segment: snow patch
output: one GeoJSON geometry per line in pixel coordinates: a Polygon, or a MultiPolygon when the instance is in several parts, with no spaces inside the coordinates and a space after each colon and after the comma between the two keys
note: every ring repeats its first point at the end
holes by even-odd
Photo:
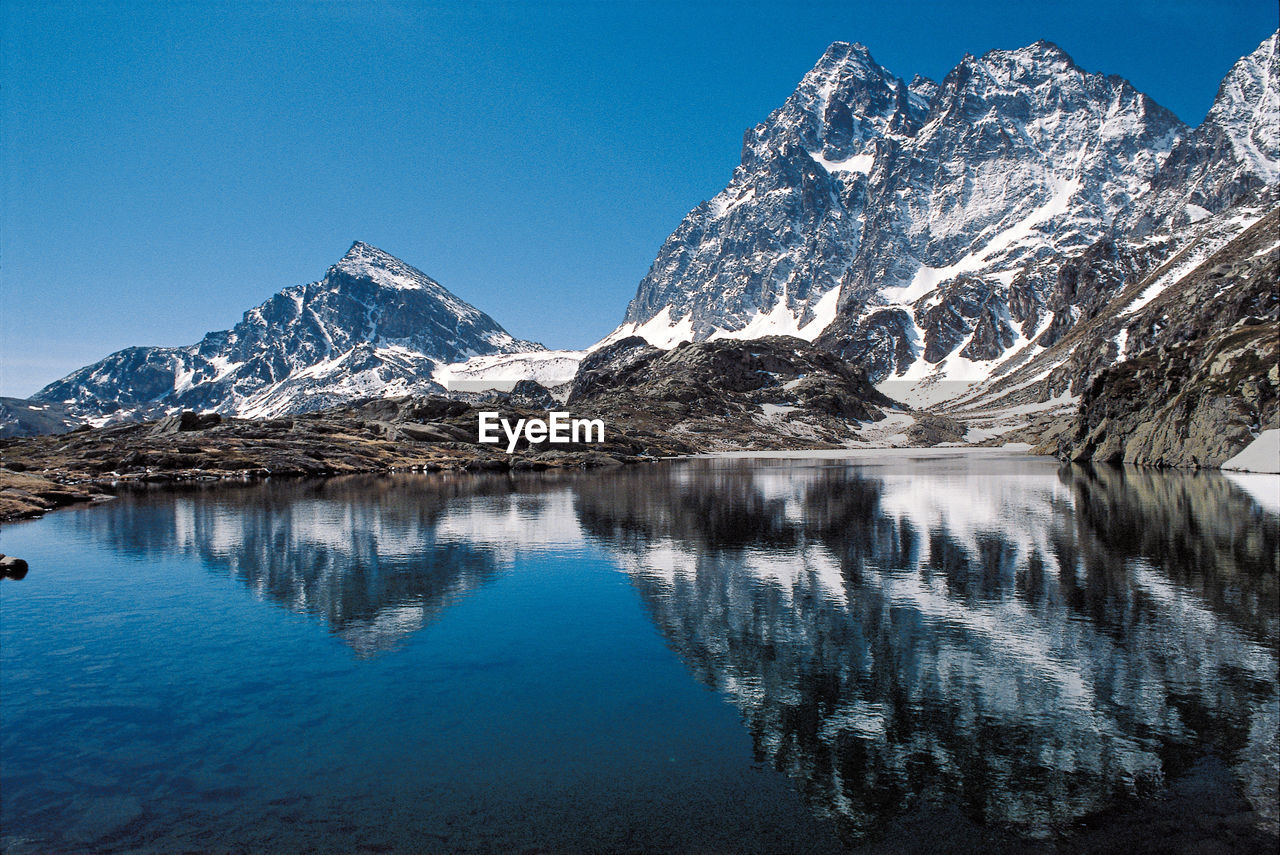
{"type": "MultiPolygon", "coordinates": [[[[1036,227],[1065,212],[1072,197],[1081,186],[1079,177],[1066,180],[1060,179],[1053,182],[1053,192],[1049,200],[1031,212],[1019,222],[996,235],[980,248],[969,253],[952,264],[938,268],[921,265],[907,286],[886,288],[882,292],[887,300],[893,303],[910,304],[935,290],[938,286],[959,275],[980,270],[992,263],[996,257],[1013,246],[1026,241],[1036,227]]],[[[994,275],[1007,285],[1016,271],[1008,270],[994,275]]]]}
{"type": "Polygon", "coordinates": [[[748,340],[771,336],[793,336],[812,342],[834,319],[837,311],[840,289],[838,285],[823,294],[813,305],[813,319],[801,326],[802,311],[794,313],[787,308],[785,296],[779,299],[768,312],[761,310],[739,330],[719,330],[710,336],[709,340],[731,339],[748,340]]]}
{"type": "Polygon", "coordinates": [[[576,350],[555,350],[523,353],[479,356],[465,361],[437,366],[431,378],[451,391],[482,391],[492,389],[509,392],[519,380],[533,380],[548,388],[570,382],[587,352],[576,350]]]}
{"type": "Polygon", "coordinates": [[[819,153],[817,154],[810,152],[810,157],[828,173],[847,172],[851,173],[866,174],[870,172],[874,162],[874,155],[867,153],[855,155],[839,161],[829,160],[819,153]]]}
{"type": "Polygon", "coordinates": [[[1280,429],[1263,430],[1244,450],[1222,464],[1220,468],[1224,470],[1235,470],[1262,473],[1280,474],[1280,429]]]}
{"type": "Polygon", "coordinates": [[[653,346],[669,350],[679,344],[693,339],[693,321],[691,313],[677,321],[671,320],[671,307],[667,304],[659,313],[649,320],[641,324],[630,322],[622,324],[613,332],[589,348],[586,352],[590,353],[630,336],[641,336],[653,346]]]}

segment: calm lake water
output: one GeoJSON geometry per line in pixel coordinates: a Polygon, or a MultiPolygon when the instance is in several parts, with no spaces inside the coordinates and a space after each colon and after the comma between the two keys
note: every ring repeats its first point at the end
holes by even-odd
{"type": "Polygon", "coordinates": [[[3,528],[0,549],[31,562],[26,579],[0,581],[0,844],[5,852],[647,852],[1030,851],[1269,851],[1276,843],[1280,517],[1221,474],[1061,467],[1049,460],[994,455],[775,461],[692,460],[574,476],[417,476],[297,481],[144,493],[3,528]]]}

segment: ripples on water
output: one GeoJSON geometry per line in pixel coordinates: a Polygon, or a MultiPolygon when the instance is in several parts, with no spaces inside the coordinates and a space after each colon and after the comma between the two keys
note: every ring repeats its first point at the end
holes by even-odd
{"type": "Polygon", "coordinates": [[[825,851],[861,845],[886,851],[926,847],[953,833],[959,848],[1041,849],[1165,834],[1181,846],[1209,836],[1239,849],[1274,846],[1277,788],[1278,518],[1219,474],[1067,468],[1036,460],[992,456],[862,461],[692,461],[583,476],[354,478],[148,494],[5,529],[3,548],[32,560],[30,577],[2,585],[3,839],[6,851],[359,850],[825,851]]]}

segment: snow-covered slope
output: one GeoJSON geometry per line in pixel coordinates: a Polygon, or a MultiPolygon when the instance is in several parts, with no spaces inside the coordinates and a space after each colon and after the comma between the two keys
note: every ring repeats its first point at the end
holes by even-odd
{"type": "Polygon", "coordinates": [[[356,399],[444,391],[431,377],[441,364],[460,362],[478,355],[511,354],[543,350],[539,344],[514,339],[490,317],[457,297],[422,272],[374,247],[358,242],[317,282],[287,288],[248,312],[233,329],[210,333],[198,344],[177,348],[137,347],[117,352],[42,389],[34,400],[63,403],[80,416],[100,421],[153,416],[182,409],[212,411],[254,418],[311,411],[356,399]]]}
{"type": "Polygon", "coordinates": [[[752,330],[757,336],[809,330],[811,339],[822,327],[812,328],[822,298],[838,288],[857,251],[863,230],[862,214],[878,163],[893,154],[892,141],[914,133],[926,113],[927,99],[877,64],[863,45],[835,43],[800,83],[795,93],[761,125],[746,133],[741,162],[726,190],[694,209],[665,243],[627,310],[624,324],[614,339],[638,333],[659,346],[681,338],[707,339],[717,332],[752,330]]]}
{"type": "MultiPolygon", "coordinates": [[[[1061,264],[1060,292],[1074,296],[1075,324],[1060,337],[1047,343],[1027,342],[1003,355],[989,375],[967,383],[885,381],[880,390],[918,404],[943,402],[950,414],[989,434],[1003,432],[1052,415],[1071,413],[1099,374],[1109,367],[1155,352],[1163,363],[1184,348],[1211,354],[1215,338],[1252,326],[1274,339],[1277,319],[1276,254],[1280,246],[1280,187],[1270,187],[1253,193],[1225,212],[1156,235],[1125,241],[1105,240],[1061,264]]],[[[1215,400],[1214,407],[1224,413],[1237,403],[1255,409],[1267,399],[1262,393],[1277,380],[1263,371],[1231,394],[1215,400]]],[[[1220,374],[1236,359],[1227,353],[1213,373],[1220,374]]]]}

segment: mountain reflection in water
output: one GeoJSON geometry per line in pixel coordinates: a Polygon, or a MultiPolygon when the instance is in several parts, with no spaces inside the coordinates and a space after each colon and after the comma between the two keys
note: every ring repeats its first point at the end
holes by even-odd
{"type": "Polygon", "coordinates": [[[933,804],[955,805],[974,821],[1036,838],[1114,805],[1136,804],[1210,754],[1230,762],[1246,798],[1275,827],[1276,771],[1277,712],[1277,519],[1216,473],[1165,473],[1131,469],[1089,469],[992,456],[870,461],[693,461],[579,476],[355,478],[206,491],[123,503],[112,513],[82,514],[80,524],[129,551],[192,549],[213,571],[229,573],[260,597],[294,611],[318,616],[362,658],[392,650],[460,598],[512,569],[514,555],[531,550],[604,552],[630,579],[666,642],[697,679],[739,708],[759,759],[788,774],[816,812],[835,821],[845,841],[858,841],[893,817],[933,804]]]}
{"type": "MultiPolygon", "coordinates": [[[[696,675],[741,708],[760,756],[795,778],[815,808],[837,820],[855,838],[882,818],[921,803],[957,800],[974,819],[1040,834],[1122,798],[1149,794],[1206,750],[1245,759],[1276,749],[1276,529],[1248,498],[1219,477],[1115,470],[1039,470],[956,458],[915,470],[886,467],[715,466],[670,471],[667,478],[628,472],[635,484],[579,489],[578,506],[585,529],[617,550],[666,638],[696,675]]],[[[1275,801],[1275,771],[1247,769],[1245,783],[1256,806],[1275,801]]]]}

